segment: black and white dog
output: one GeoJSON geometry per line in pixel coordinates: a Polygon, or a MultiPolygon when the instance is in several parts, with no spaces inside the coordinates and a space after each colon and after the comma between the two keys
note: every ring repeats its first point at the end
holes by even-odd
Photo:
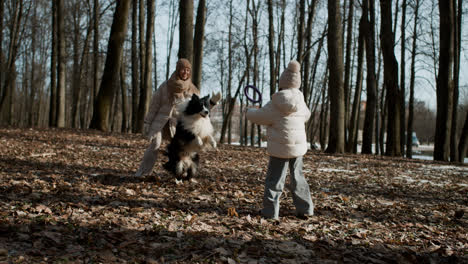
{"type": "Polygon", "coordinates": [[[181,103],[177,109],[179,113],[177,123],[176,132],[167,148],[168,162],[164,164],[164,168],[175,175],[176,179],[181,180],[188,180],[197,175],[199,160],[199,152],[205,148],[208,144],[216,149],[216,142],[212,135],[214,130],[209,117],[210,107],[210,97],[208,96],[201,98],[194,93],[191,99],[181,103]]]}

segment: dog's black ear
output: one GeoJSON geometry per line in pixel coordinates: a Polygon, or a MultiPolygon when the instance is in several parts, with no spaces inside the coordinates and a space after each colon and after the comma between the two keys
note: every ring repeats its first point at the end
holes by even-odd
{"type": "Polygon", "coordinates": [[[199,99],[198,95],[194,93],[193,95],[192,93],[192,99],[199,99]]]}
{"type": "Polygon", "coordinates": [[[209,100],[209,97],[211,96],[208,95],[200,99],[203,100],[207,100],[205,101],[209,100]]]}

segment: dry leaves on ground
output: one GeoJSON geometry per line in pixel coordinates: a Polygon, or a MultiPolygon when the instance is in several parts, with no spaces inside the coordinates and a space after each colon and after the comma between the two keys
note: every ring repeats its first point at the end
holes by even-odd
{"type": "Polygon", "coordinates": [[[263,220],[256,211],[260,210],[268,157],[264,148],[221,145],[218,150],[202,153],[200,175],[193,181],[179,184],[160,167],[165,158],[162,154],[151,176],[138,178],[132,176],[139,164],[147,143],[140,135],[102,133],[97,131],[21,129],[0,129],[0,262],[13,263],[233,263],[468,263],[467,253],[468,167],[463,165],[365,155],[330,155],[310,151],[304,158],[304,171],[310,185],[316,207],[316,215],[306,220],[295,218],[291,195],[287,190],[283,193],[279,222],[263,220]]]}

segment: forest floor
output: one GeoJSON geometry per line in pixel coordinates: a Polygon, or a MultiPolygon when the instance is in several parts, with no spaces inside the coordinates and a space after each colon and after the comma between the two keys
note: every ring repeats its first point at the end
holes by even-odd
{"type": "Polygon", "coordinates": [[[368,155],[332,155],[310,151],[304,157],[304,170],[311,189],[315,206],[315,215],[305,220],[295,217],[290,191],[283,193],[279,221],[264,220],[258,214],[261,204],[268,157],[264,148],[221,145],[218,150],[201,153],[200,175],[192,181],[179,184],[160,167],[166,158],[162,155],[151,176],[133,177],[147,144],[141,135],[108,133],[87,130],[37,129],[19,129],[1,128],[0,133],[0,263],[356,263],[468,263],[468,166],[422,160],[415,160],[368,155]]]}

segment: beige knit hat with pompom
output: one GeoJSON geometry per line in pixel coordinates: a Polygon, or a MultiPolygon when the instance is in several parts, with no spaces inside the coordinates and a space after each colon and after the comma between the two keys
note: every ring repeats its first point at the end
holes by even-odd
{"type": "Polygon", "coordinates": [[[300,88],[301,84],[301,80],[300,67],[299,61],[293,60],[289,62],[288,67],[284,70],[279,79],[279,89],[291,89],[295,88],[296,89],[300,88]]]}

